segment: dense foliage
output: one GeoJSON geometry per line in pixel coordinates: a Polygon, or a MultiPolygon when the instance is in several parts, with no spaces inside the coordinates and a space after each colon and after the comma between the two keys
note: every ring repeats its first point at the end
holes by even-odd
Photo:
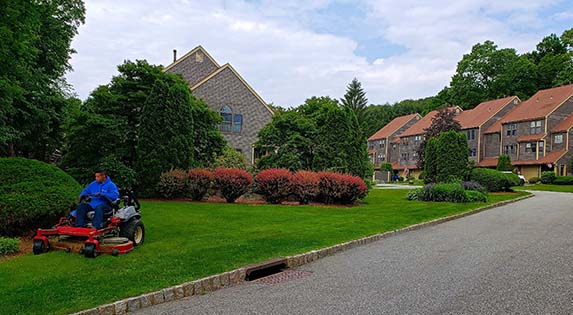
{"type": "Polygon", "coordinates": [[[40,227],[49,227],[57,223],[58,218],[67,214],[76,202],[81,189],[78,183],[70,176],[58,168],[39,161],[21,158],[0,158],[0,206],[0,235],[20,235],[40,227]]]}
{"type": "Polygon", "coordinates": [[[226,144],[223,148],[221,153],[215,158],[211,164],[211,168],[221,168],[219,167],[228,168],[236,168],[246,170],[247,168],[247,161],[246,156],[242,153],[231,147],[226,144]]]}
{"type": "Polygon", "coordinates": [[[20,243],[19,239],[16,238],[0,237],[0,257],[3,256],[15,253],[19,251],[19,247],[20,243]]]}
{"type": "Polygon", "coordinates": [[[369,177],[372,173],[372,166],[368,160],[367,145],[366,139],[362,133],[355,114],[350,108],[338,106],[336,101],[326,97],[317,98],[313,97],[297,108],[277,113],[273,118],[272,122],[263,128],[258,134],[259,140],[255,145],[261,150],[265,150],[269,153],[257,161],[257,169],[278,168],[284,168],[294,171],[302,169],[317,171],[329,170],[344,173],[348,173],[365,178],[369,177]]]}
{"type": "Polygon", "coordinates": [[[499,171],[491,169],[481,168],[477,168],[472,170],[470,177],[472,181],[474,181],[485,187],[489,192],[510,191],[512,186],[516,186],[520,185],[520,181],[519,177],[515,174],[511,173],[503,173],[499,171]]]}
{"type": "Polygon", "coordinates": [[[187,186],[189,193],[190,197],[194,200],[199,201],[203,199],[207,194],[212,186],[214,178],[213,173],[206,169],[197,168],[188,171],[188,181],[187,186]]]}
{"type": "Polygon", "coordinates": [[[81,183],[89,182],[95,169],[106,163],[111,164],[120,174],[109,173],[112,178],[126,178],[126,185],[134,185],[137,190],[150,193],[159,179],[160,174],[173,168],[186,169],[191,166],[212,164],[216,156],[221,154],[224,142],[217,126],[220,118],[217,114],[209,110],[206,104],[190,95],[187,82],[179,76],[163,72],[162,67],[151,65],[144,61],[127,61],[118,67],[119,74],[113,77],[110,84],[99,87],[92,92],[84,104],[74,112],[66,137],[62,167],[81,183]]]}
{"type": "Polygon", "coordinates": [[[70,97],[70,88],[63,77],[66,71],[70,70],[69,58],[73,51],[70,46],[79,26],[84,23],[85,8],[82,0],[55,0],[51,1],[2,1],[1,7],[0,32],[0,156],[20,156],[47,161],[54,157],[61,145],[63,132],[62,127],[68,108],[78,102],[70,97]]]}
{"type": "Polygon", "coordinates": [[[449,183],[441,183],[437,184],[433,183],[426,185],[422,188],[410,191],[407,196],[407,200],[431,201],[436,202],[453,202],[457,203],[472,202],[486,202],[488,198],[487,193],[481,186],[475,183],[465,182],[467,183],[451,182],[449,183]]]}
{"type": "Polygon", "coordinates": [[[496,169],[500,171],[512,171],[513,169],[509,155],[501,155],[498,157],[498,161],[496,169]]]}
{"type": "Polygon", "coordinates": [[[319,192],[319,177],[317,173],[303,170],[299,170],[293,175],[292,182],[292,191],[295,198],[301,204],[307,204],[318,196],[319,192]]]}
{"type": "Polygon", "coordinates": [[[188,176],[186,171],[179,169],[173,169],[166,172],[160,174],[158,183],[154,188],[154,192],[159,196],[166,199],[172,199],[185,197],[187,192],[187,184],[188,176]]]}
{"type": "Polygon", "coordinates": [[[532,177],[528,179],[528,183],[531,184],[535,184],[539,182],[540,180],[540,178],[538,177],[532,177]]]}
{"type": "Polygon", "coordinates": [[[465,134],[460,133],[453,131],[442,132],[437,138],[432,138],[428,141],[426,149],[425,172],[425,182],[437,182],[437,183],[460,181],[464,179],[467,175],[468,153],[468,147],[465,134]]]}
{"type": "Polygon", "coordinates": [[[555,180],[556,176],[555,172],[551,171],[545,171],[541,173],[541,177],[540,180],[543,184],[553,184],[553,183],[555,180]]]}
{"type": "Polygon", "coordinates": [[[256,188],[256,192],[262,195],[266,201],[272,204],[278,204],[287,199],[292,192],[292,175],[290,171],[285,169],[267,169],[259,172],[255,178],[256,188]]]}
{"type": "Polygon", "coordinates": [[[226,200],[229,203],[234,203],[235,200],[250,191],[253,184],[253,179],[250,173],[244,170],[229,168],[217,168],[214,172],[214,178],[215,188],[219,190],[221,194],[226,200]]]}
{"type": "Polygon", "coordinates": [[[366,94],[363,89],[360,83],[355,77],[347,87],[345,94],[341,100],[342,106],[346,107],[352,110],[355,114],[358,120],[359,125],[362,125],[364,118],[364,112],[368,104],[368,99],[366,98],[366,94]]]}
{"type": "Polygon", "coordinates": [[[554,178],[553,184],[560,185],[573,185],[573,176],[558,176],[554,178]]]}
{"type": "Polygon", "coordinates": [[[368,188],[365,182],[360,177],[332,172],[318,172],[319,181],[318,185],[319,189],[319,194],[318,199],[323,202],[329,204],[337,203],[342,204],[351,204],[360,199],[364,198],[368,192],[368,188]]]}
{"type": "Polygon", "coordinates": [[[428,141],[433,138],[440,136],[443,132],[452,131],[459,132],[461,129],[460,123],[454,119],[457,114],[455,110],[446,108],[438,110],[436,116],[432,120],[430,126],[424,130],[424,136],[417,149],[418,160],[417,161],[417,166],[421,168],[425,168],[425,162],[426,146],[428,141]]]}

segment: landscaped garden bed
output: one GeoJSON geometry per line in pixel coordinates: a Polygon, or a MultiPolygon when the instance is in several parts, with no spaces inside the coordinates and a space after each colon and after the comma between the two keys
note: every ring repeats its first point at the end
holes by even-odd
{"type": "MultiPolygon", "coordinates": [[[[485,203],[434,203],[414,201],[405,202],[406,190],[373,190],[360,206],[346,207],[234,204],[202,202],[177,202],[143,201],[142,211],[146,219],[146,244],[128,255],[118,257],[104,256],[91,260],[79,255],[62,252],[50,252],[39,256],[27,255],[0,261],[0,308],[3,314],[64,314],[81,310],[174,285],[273,258],[296,254],[446,216],[481,207],[485,203]]],[[[528,193],[520,192],[514,194],[490,195],[488,204],[519,197],[528,193]]]]}

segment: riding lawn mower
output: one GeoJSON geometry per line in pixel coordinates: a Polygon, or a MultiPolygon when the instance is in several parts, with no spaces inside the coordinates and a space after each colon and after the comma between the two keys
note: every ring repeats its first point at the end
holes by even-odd
{"type": "MultiPolygon", "coordinates": [[[[38,229],[33,241],[33,253],[37,255],[52,250],[63,250],[67,252],[78,252],[88,258],[94,258],[100,254],[110,254],[114,256],[131,252],[135,247],[143,244],[145,237],[145,227],[141,220],[140,205],[133,192],[120,190],[120,198],[113,200],[107,200],[111,207],[110,211],[104,213],[104,228],[98,229],[91,226],[91,221],[94,215],[94,211],[87,212],[88,227],[75,227],[76,218],[73,210],[68,217],[60,218],[59,223],[50,229],[38,229]],[[123,207],[119,207],[123,200],[123,207]]],[[[89,202],[92,195],[83,195],[80,202],[89,202]]]]}

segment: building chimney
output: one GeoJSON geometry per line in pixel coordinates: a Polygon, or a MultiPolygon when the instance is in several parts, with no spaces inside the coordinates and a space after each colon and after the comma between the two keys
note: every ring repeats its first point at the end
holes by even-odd
{"type": "Polygon", "coordinates": [[[177,59],[177,50],[175,49],[173,49],[173,61],[174,63],[177,59]]]}

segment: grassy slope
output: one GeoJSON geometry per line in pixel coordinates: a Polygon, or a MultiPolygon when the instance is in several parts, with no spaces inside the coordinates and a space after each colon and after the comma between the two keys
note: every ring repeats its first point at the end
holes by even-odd
{"type": "MultiPolygon", "coordinates": [[[[52,252],[38,256],[28,255],[0,262],[0,308],[2,314],[62,314],[81,310],[200,278],[271,258],[295,254],[449,215],[466,211],[484,205],[479,203],[464,204],[409,202],[404,199],[406,190],[373,190],[362,206],[349,208],[297,206],[249,205],[170,202],[143,202],[142,209],[147,230],[145,245],[130,254],[118,257],[102,256],[95,259],[87,259],[80,255],[61,252],[52,252]]],[[[521,196],[527,193],[521,192],[516,194],[492,195],[489,203],[521,196]]]]}
{"type": "Polygon", "coordinates": [[[523,186],[511,187],[515,190],[530,190],[547,191],[560,192],[564,192],[573,193],[573,185],[555,185],[541,184],[538,184],[534,185],[523,186]]]}

